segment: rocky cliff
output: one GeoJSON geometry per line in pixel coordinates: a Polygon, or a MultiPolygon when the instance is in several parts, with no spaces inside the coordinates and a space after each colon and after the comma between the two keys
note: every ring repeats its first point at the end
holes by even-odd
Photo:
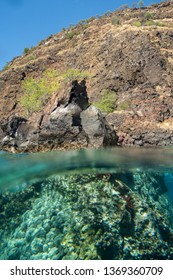
{"type": "MultiPolygon", "coordinates": [[[[0,110],[0,119],[1,127],[0,132],[1,140],[9,136],[7,130],[12,118],[19,118],[19,124],[27,126],[27,134],[29,130],[33,137],[38,137],[36,141],[40,146],[46,134],[35,134],[35,127],[40,128],[44,132],[46,126],[52,127],[52,125],[58,126],[56,121],[62,107],[57,108],[57,104],[64,106],[68,102],[71,85],[60,89],[52,95],[41,112],[33,113],[26,122],[20,118],[25,119],[24,111],[18,103],[23,93],[21,83],[28,77],[39,77],[47,68],[52,68],[62,72],[70,68],[90,71],[93,77],[87,81],[87,92],[91,103],[100,104],[104,92],[114,97],[113,107],[109,113],[105,114],[104,126],[108,127],[108,123],[113,126],[119,137],[119,145],[153,146],[160,145],[173,145],[173,37],[173,3],[163,3],[139,9],[129,9],[121,10],[81,22],[75,26],[51,36],[25,54],[20,57],[14,58],[0,74],[0,87],[1,91],[0,110]]],[[[78,128],[84,125],[88,116],[93,114],[93,107],[89,105],[89,109],[85,108],[82,118],[80,113],[80,124],[78,128]]],[[[69,118],[68,107],[63,107],[63,118],[69,118]]],[[[105,141],[106,136],[102,135],[101,146],[105,141]]],[[[53,146],[54,138],[50,138],[53,146]]],[[[117,140],[116,136],[114,142],[115,145],[117,140]]],[[[89,139],[92,146],[93,140],[89,139]]],[[[22,141],[27,140],[25,137],[22,141]]]]}

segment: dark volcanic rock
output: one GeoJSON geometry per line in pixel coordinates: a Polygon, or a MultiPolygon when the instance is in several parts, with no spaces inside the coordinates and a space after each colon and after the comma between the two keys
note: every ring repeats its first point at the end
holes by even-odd
{"type": "Polygon", "coordinates": [[[68,103],[68,104],[73,103],[74,103],[79,106],[82,110],[84,110],[89,106],[87,93],[86,86],[86,81],[84,80],[83,79],[80,83],[80,85],[77,80],[76,80],[72,82],[72,88],[70,92],[70,97],[68,103]]]}
{"type": "Polygon", "coordinates": [[[5,130],[7,134],[8,135],[12,137],[15,137],[15,135],[19,127],[22,123],[26,123],[27,121],[28,120],[22,117],[14,116],[12,116],[9,121],[10,122],[7,122],[4,126],[5,130]]]}
{"type": "Polygon", "coordinates": [[[88,99],[85,82],[78,83],[77,81],[73,81],[69,99],[67,104],[63,105],[60,105],[50,114],[47,122],[43,121],[41,126],[29,122],[25,119],[20,117],[15,117],[9,120],[7,124],[1,127],[3,130],[1,134],[6,136],[1,140],[1,149],[8,149],[14,148],[18,151],[34,151],[71,148],[96,147],[109,146],[117,145],[118,138],[115,132],[106,120],[100,110],[88,103],[88,99]]]}

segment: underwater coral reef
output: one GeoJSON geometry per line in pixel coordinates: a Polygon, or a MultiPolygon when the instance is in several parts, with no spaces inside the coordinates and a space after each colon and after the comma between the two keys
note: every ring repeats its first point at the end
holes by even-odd
{"type": "Polygon", "coordinates": [[[72,260],[105,260],[110,259],[114,260],[121,259],[173,259],[173,222],[172,218],[173,208],[172,202],[168,198],[166,192],[167,190],[163,178],[163,174],[141,172],[136,170],[132,172],[101,173],[61,176],[57,175],[43,181],[36,183],[22,191],[14,193],[3,193],[0,197],[0,259],[33,260],[72,260]]]}

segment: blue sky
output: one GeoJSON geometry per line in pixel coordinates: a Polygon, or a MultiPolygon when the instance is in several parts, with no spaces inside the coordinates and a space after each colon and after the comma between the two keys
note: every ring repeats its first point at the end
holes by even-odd
{"type": "MultiPolygon", "coordinates": [[[[108,11],[113,11],[125,3],[131,6],[134,1],[124,0],[120,1],[112,0],[0,0],[0,69],[14,57],[22,54],[25,47],[29,47],[37,45],[42,39],[44,39],[50,35],[59,32],[63,27],[67,27],[71,24],[75,24],[81,20],[96,15],[100,15],[108,11]]],[[[152,3],[156,3],[161,2],[156,0],[151,1],[149,0],[144,0],[145,6],[150,5],[152,3]]]]}

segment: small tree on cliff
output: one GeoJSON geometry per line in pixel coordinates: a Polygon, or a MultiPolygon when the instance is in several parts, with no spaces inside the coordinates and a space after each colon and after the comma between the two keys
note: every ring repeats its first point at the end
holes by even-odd
{"type": "Polygon", "coordinates": [[[19,102],[22,107],[26,110],[28,115],[30,115],[34,112],[39,111],[42,109],[50,95],[56,92],[59,88],[60,87],[59,74],[56,70],[52,69],[48,69],[50,70],[46,70],[40,78],[35,78],[29,77],[24,80],[22,84],[22,88],[23,92],[24,93],[19,102]]]}

